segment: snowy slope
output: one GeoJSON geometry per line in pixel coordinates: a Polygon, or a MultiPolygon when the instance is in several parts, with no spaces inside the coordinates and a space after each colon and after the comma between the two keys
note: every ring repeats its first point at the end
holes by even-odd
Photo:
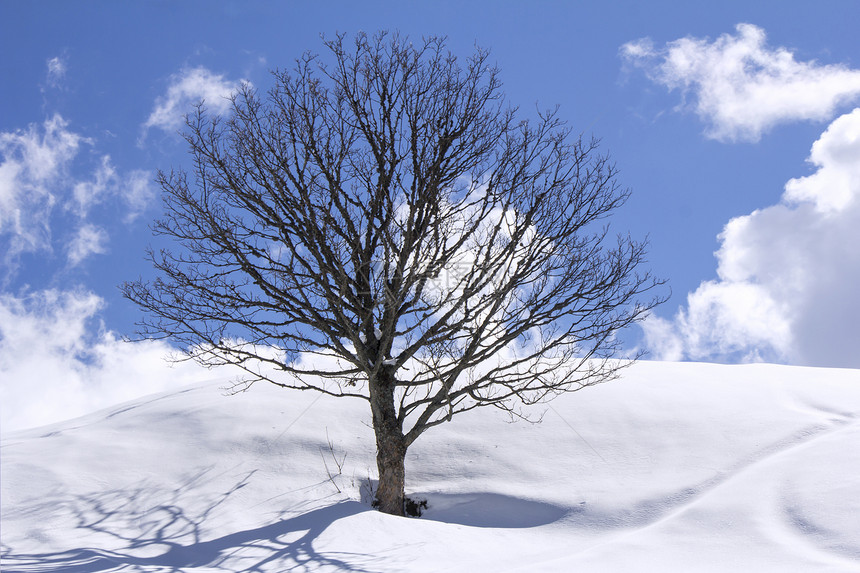
{"type": "Polygon", "coordinates": [[[430,508],[420,520],[380,515],[362,501],[375,470],[369,413],[363,404],[258,385],[245,394],[226,397],[216,381],[128,403],[78,419],[5,436],[0,450],[2,571],[656,571],[860,571],[860,371],[772,366],[639,362],[617,381],[563,396],[548,405],[541,424],[508,423],[503,414],[489,408],[469,413],[430,431],[414,445],[407,460],[408,491],[429,499],[430,508]],[[328,479],[326,465],[333,473],[345,453],[341,475],[328,479]]]}

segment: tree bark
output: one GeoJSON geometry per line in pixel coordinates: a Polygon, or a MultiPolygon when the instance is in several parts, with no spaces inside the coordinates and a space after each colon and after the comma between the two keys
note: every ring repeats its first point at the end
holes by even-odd
{"type": "Polygon", "coordinates": [[[398,419],[394,401],[394,376],[387,368],[383,368],[377,380],[371,386],[370,397],[377,448],[377,461],[379,480],[377,487],[375,505],[381,512],[400,516],[404,516],[405,486],[405,456],[407,448],[402,428],[402,421],[398,419]]]}

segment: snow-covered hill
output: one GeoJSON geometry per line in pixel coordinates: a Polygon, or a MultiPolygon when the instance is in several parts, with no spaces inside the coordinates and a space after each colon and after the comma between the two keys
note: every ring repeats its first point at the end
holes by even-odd
{"type": "Polygon", "coordinates": [[[683,363],[639,362],[620,380],[561,397],[546,406],[542,424],[509,423],[501,412],[484,408],[430,431],[413,446],[407,460],[408,492],[429,500],[429,510],[419,519],[396,518],[373,511],[365,501],[375,472],[372,432],[365,404],[260,385],[238,396],[225,396],[217,380],[145,398],[77,419],[5,436],[0,450],[2,571],[577,571],[860,571],[860,371],[754,365],[730,366],[683,363]]]}

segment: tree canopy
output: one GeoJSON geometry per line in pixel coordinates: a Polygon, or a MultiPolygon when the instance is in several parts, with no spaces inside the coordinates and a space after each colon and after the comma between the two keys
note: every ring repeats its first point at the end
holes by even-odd
{"type": "Polygon", "coordinates": [[[263,95],[247,83],[233,96],[231,112],[223,117],[209,113],[202,103],[188,119],[185,134],[192,160],[190,169],[159,173],[166,213],[153,230],[172,239],[178,248],[149,252],[159,278],[125,283],[123,293],[146,311],[142,335],[173,339],[192,358],[208,366],[233,364],[246,370],[239,389],[261,380],[282,386],[368,400],[376,429],[380,477],[377,499],[383,512],[403,514],[405,450],[426,430],[468,410],[488,404],[517,414],[519,406],[611,379],[621,366],[619,331],[643,318],[662,299],[651,292],[662,283],[640,268],[645,261],[646,243],[610,233],[605,220],[629,198],[609,157],[599,152],[596,140],[576,136],[554,109],[525,116],[506,101],[497,69],[489,63],[489,52],[479,49],[463,63],[447,50],[444,38],[431,38],[415,44],[395,33],[326,40],[326,58],[306,53],[290,71],[273,71],[273,87],[263,95]]]}

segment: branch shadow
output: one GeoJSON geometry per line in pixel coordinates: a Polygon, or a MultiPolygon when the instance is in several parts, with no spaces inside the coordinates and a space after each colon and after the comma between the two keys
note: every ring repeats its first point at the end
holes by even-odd
{"type": "Polygon", "coordinates": [[[74,517],[76,523],[70,527],[93,542],[77,548],[51,552],[19,552],[4,541],[0,550],[3,573],[47,571],[59,573],[92,573],[115,570],[180,572],[199,567],[234,572],[290,571],[315,570],[324,567],[341,571],[366,571],[380,557],[367,554],[317,550],[315,543],[321,534],[336,521],[370,510],[367,506],[355,501],[343,501],[315,509],[262,526],[226,534],[215,538],[205,539],[204,524],[225,517],[213,518],[213,510],[246,484],[254,472],[250,473],[200,510],[184,508],[178,499],[184,488],[199,482],[201,475],[193,476],[179,489],[169,492],[143,484],[133,488],[73,496],[49,496],[38,503],[16,509],[17,513],[37,512],[34,515],[74,517]]]}

